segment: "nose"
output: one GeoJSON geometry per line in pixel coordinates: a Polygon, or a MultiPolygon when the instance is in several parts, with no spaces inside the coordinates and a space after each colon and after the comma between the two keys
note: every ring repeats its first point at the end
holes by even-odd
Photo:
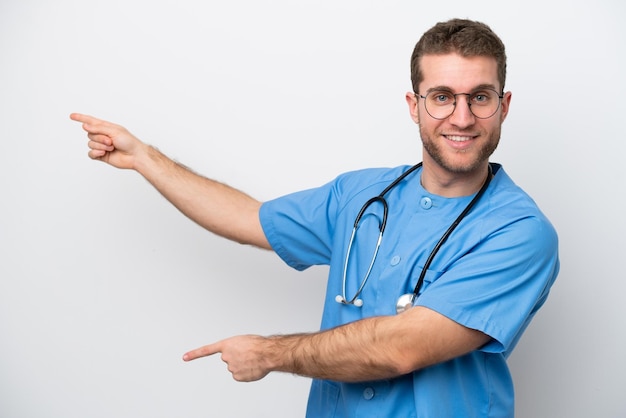
{"type": "Polygon", "coordinates": [[[475,117],[470,108],[469,98],[469,94],[460,94],[456,96],[455,103],[455,107],[452,114],[449,117],[449,122],[457,126],[462,128],[470,126],[475,123],[475,117]]]}

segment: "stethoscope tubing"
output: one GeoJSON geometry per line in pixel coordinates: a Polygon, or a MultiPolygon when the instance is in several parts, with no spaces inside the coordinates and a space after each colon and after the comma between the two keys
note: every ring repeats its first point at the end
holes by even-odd
{"type": "MultiPolygon", "coordinates": [[[[378,195],[370,199],[364,204],[356,217],[348,246],[344,263],[342,286],[342,295],[337,295],[336,300],[338,303],[353,305],[359,307],[363,305],[363,301],[358,298],[362,291],[369,277],[378,253],[387,221],[388,213],[388,204],[384,196],[393,188],[410,174],[422,166],[422,161],[410,168],[390,184],[378,195]],[[380,202],[383,206],[383,218],[379,225],[379,235],[372,259],[365,275],[353,298],[349,300],[346,297],[347,270],[352,247],[360,221],[367,208],[375,202],[380,202]]],[[[493,176],[491,164],[488,164],[488,174],[481,188],[478,192],[441,237],[429,255],[424,265],[412,294],[401,295],[399,301],[404,299],[403,306],[407,304],[412,306],[419,293],[427,272],[435,256],[451,234],[472,209],[487,189],[493,176]]],[[[404,309],[397,308],[400,311],[404,309]]]]}

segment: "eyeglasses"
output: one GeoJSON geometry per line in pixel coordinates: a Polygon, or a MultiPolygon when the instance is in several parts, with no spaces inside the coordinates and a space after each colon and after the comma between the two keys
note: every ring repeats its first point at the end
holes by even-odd
{"type": "Polygon", "coordinates": [[[469,93],[453,93],[447,90],[434,90],[430,91],[424,96],[415,94],[424,100],[425,108],[428,114],[435,119],[442,120],[447,118],[453,114],[457,104],[457,96],[467,96],[467,102],[470,111],[476,118],[483,119],[489,118],[495,114],[500,106],[503,95],[499,94],[496,90],[489,88],[485,88],[469,93]]]}

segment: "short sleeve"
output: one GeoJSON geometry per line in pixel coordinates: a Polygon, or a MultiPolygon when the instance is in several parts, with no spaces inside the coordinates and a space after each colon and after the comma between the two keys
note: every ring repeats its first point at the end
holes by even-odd
{"type": "Polygon", "coordinates": [[[345,234],[352,230],[354,217],[363,203],[372,196],[379,194],[387,185],[406,170],[408,166],[400,166],[392,169],[383,168],[358,170],[341,174],[331,181],[319,187],[293,193],[264,203],[261,207],[259,214],[262,227],[267,238],[274,251],[290,266],[301,271],[313,265],[330,265],[335,239],[342,239],[345,234]]]}
{"type": "Polygon", "coordinates": [[[484,237],[476,247],[459,259],[443,273],[429,272],[422,294],[418,297],[417,304],[427,307],[469,328],[479,330],[492,337],[492,341],[481,349],[487,352],[510,352],[536,312],[543,305],[559,270],[557,235],[551,224],[541,217],[526,217],[510,223],[484,237]]]}
{"type": "Polygon", "coordinates": [[[291,194],[263,203],[259,213],[261,224],[268,240],[273,249],[287,265],[298,270],[303,270],[313,265],[328,264],[331,256],[331,238],[334,227],[333,220],[336,200],[332,197],[332,188],[329,184],[319,188],[302,191],[291,194]]]}

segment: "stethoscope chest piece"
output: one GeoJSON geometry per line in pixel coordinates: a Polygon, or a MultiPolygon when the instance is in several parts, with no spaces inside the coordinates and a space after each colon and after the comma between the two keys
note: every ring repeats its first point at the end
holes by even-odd
{"type": "Polygon", "coordinates": [[[396,310],[397,314],[399,314],[413,307],[416,295],[413,293],[408,293],[400,296],[397,301],[396,306],[396,310]]]}

